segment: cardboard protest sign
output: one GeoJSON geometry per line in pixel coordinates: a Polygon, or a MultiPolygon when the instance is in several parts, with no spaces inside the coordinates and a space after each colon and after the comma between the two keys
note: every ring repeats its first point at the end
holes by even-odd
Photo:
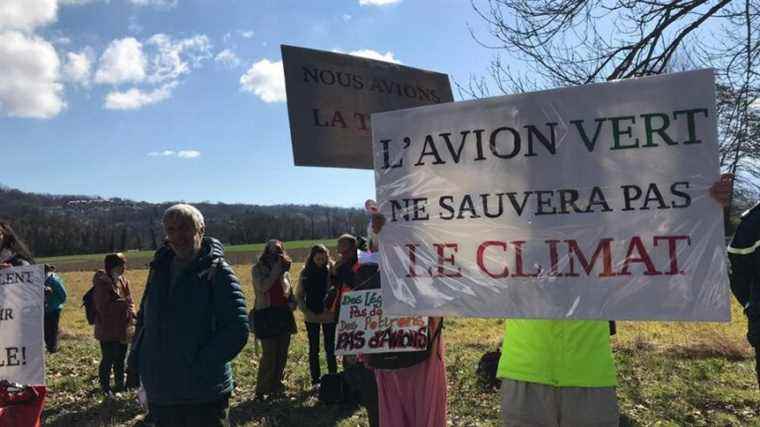
{"type": "Polygon", "coordinates": [[[45,385],[43,341],[44,291],[44,265],[34,265],[35,266],[18,267],[0,270],[0,380],[5,380],[26,385],[45,385]]]}
{"type": "Polygon", "coordinates": [[[387,222],[380,236],[381,271],[385,313],[407,315],[577,319],[698,320],[729,321],[728,280],[726,270],[722,209],[707,190],[719,177],[714,78],[711,70],[682,73],[375,114],[372,118],[378,201],[387,222]]]}
{"type": "Polygon", "coordinates": [[[294,160],[296,166],[322,166],[367,169],[373,169],[370,130],[370,113],[453,101],[448,75],[408,67],[393,63],[368,59],[350,55],[281,45],[294,160]]]}
{"type": "Polygon", "coordinates": [[[336,355],[418,351],[426,350],[429,335],[427,318],[418,316],[392,317],[384,315],[383,310],[382,294],[380,290],[352,291],[344,294],[341,300],[340,317],[336,332],[336,355]]]}

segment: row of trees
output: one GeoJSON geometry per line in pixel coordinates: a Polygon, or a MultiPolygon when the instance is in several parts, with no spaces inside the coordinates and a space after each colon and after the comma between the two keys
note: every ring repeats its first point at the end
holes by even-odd
{"type": "MultiPolygon", "coordinates": [[[[155,204],[118,199],[107,200],[77,196],[56,196],[25,193],[7,188],[0,188],[0,218],[9,219],[18,232],[27,242],[36,256],[56,256],[89,253],[97,253],[135,249],[155,249],[162,243],[164,236],[161,221],[162,214],[172,203],[155,204]]],[[[366,227],[367,219],[362,210],[314,205],[307,206],[299,205],[256,206],[252,205],[199,203],[194,205],[205,214],[207,234],[217,238],[228,244],[259,243],[271,238],[291,240],[328,239],[345,232],[361,233],[366,227]]]]}

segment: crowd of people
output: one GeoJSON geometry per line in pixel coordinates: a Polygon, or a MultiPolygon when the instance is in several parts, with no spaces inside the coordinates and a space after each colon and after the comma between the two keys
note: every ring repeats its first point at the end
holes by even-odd
{"type": "MultiPolygon", "coordinates": [[[[309,347],[309,371],[312,386],[317,390],[324,377],[320,368],[320,354],[323,347],[329,376],[339,373],[335,344],[340,294],[367,287],[378,268],[367,270],[358,257],[359,241],[353,235],[342,235],[338,240],[336,261],[324,245],[313,246],[296,281],[291,278],[292,261],[280,240],[270,240],[251,270],[255,300],[249,313],[238,277],[225,259],[223,244],[206,234],[203,214],[191,205],[179,204],[165,210],[163,222],[167,243],[155,253],[139,307],[135,307],[125,273],[127,261],[121,253],[105,256],[103,268],[93,276],[94,331],[102,352],[99,368],[100,389],[107,397],[126,388],[142,387],[147,398],[149,421],[158,426],[229,426],[229,400],[234,388],[231,362],[248,342],[251,327],[262,347],[255,392],[258,400],[278,399],[286,393],[284,379],[291,337],[298,329],[293,311],[302,311],[309,347]]],[[[610,324],[606,321],[543,320],[509,319],[506,324],[498,375],[502,380],[502,419],[505,426],[537,426],[618,425],[619,416],[616,393],[617,376],[610,345],[610,324]]],[[[429,319],[430,342],[427,353],[404,365],[389,366],[380,358],[367,355],[343,356],[341,366],[360,396],[372,426],[446,426],[448,403],[442,318],[429,319]]],[[[760,262],[753,258],[760,239],[760,207],[746,216],[731,247],[732,289],[750,317],[750,343],[758,349],[760,322],[757,308],[760,262]]],[[[46,266],[45,296],[45,346],[50,353],[57,351],[58,320],[67,293],[53,266],[46,266]]],[[[33,264],[35,259],[7,222],[0,222],[0,268],[33,264]]],[[[726,205],[731,186],[730,177],[714,184],[709,192],[718,204],[726,205]]],[[[375,236],[381,232],[385,218],[373,214],[369,250],[376,249],[375,236]]]]}

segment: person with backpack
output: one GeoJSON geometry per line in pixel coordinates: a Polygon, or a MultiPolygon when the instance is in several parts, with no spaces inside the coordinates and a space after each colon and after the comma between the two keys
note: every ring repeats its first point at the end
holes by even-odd
{"type": "Polygon", "coordinates": [[[19,238],[9,223],[4,221],[0,221],[0,269],[12,267],[25,266],[31,265],[35,263],[31,253],[25,244],[19,238]]]}
{"type": "Polygon", "coordinates": [[[335,354],[335,345],[336,323],[335,313],[325,309],[324,301],[329,285],[329,271],[332,264],[328,250],[325,246],[320,244],[312,247],[296,287],[295,295],[298,305],[304,316],[309,345],[309,363],[312,386],[317,386],[321,378],[319,355],[320,337],[320,327],[324,337],[324,346],[329,374],[337,374],[337,362],[335,354]]]}
{"type": "Polygon", "coordinates": [[[99,366],[99,380],[101,392],[108,397],[125,389],[125,362],[128,344],[134,333],[136,315],[128,281],[125,275],[126,263],[126,257],[120,253],[114,253],[104,256],[104,270],[97,271],[93,278],[93,289],[92,300],[95,310],[95,319],[94,330],[95,338],[99,341],[101,350],[101,360],[99,366]],[[113,371],[114,387],[110,384],[111,370],[113,371]]]}
{"type": "Polygon", "coordinates": [[[297,333],[297,329],[293,312],[296,307],[296,303],[292,293],[289,271],[292,263],[284,248],[283,242],[276,240],[269,240],[258,260],[252,267],[252,277],[255,299],[253,315],[255,336],[261,341],[262,355],[257,374],[256,399],[262,399],[285,395],[286,388],[283,382],[291,335],[297,333]]]}
{"type": "Polygon", "coordinates": [[[229,426],[229,400],[234,387],[231,362],[246,345],[249,334],[245,299],[234,271],[224,258],[224,247],[218,240],[205,235],[205,223],[202,213],[196,208],[187,204],[176,204],[165,210],[162,221],[167,238],[166,244],[157,250],[150,266],[149,274],[137,317],[137,331],[129,358],[130,381],[140,380],[147,396],[149,413],[156,426],[191,426],[216,427],[229,426]]]}
{"type": "Polygon", "coordinates": [[[58,340],[60,315],[67,297],[67,295],[62,278],[55,273],[55,267],[49,264],[45,264],[45,271],[46,275],[45,284],[45,301],[44,324],[44,339],[48,353],[54,353],[58,351],[58,340]]]}

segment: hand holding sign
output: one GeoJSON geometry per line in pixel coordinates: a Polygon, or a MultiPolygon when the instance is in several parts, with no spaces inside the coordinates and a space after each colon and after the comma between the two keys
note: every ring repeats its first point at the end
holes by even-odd
{"type": "Polygon", "coordinates": [[[724,208],[728,206],[733,188],[733,183],[734,175],[727,173],[721,175],[720,180],[714,183],[710,188],[710,195],[724,208]]]}

